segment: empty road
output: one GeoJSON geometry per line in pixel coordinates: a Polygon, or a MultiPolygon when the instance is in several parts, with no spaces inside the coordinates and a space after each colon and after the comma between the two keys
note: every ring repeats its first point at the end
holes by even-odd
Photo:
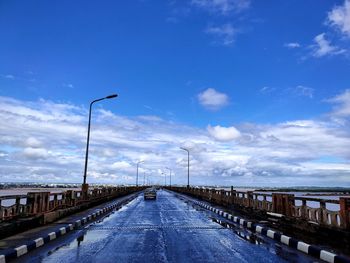
{"type": "Polygon", "coordinates": [[[257,236],[237,227],[230,229],[217,223],[218,216],[209,211],[200,208],[173,193],[160,190],[156,201],[144,201],[141,195],[114,213],[71,234],[56,240],[51,244],[34,251],[20,258],[15,262],[316,262],[316,260],[292,249],[281,245],[269,239],[257,236]]]}

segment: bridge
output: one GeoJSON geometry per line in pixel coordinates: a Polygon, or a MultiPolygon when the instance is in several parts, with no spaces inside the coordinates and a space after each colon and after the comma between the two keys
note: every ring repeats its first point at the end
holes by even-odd
{"type": "Polygon", "coordinates": [[[0,223],[0,263],[12,261],[17,262],[350,262],[346,255],[349,250],[349,199],[329,200],[302,197],[286,194],[269,194],[250,192],[229,191],[194,187],[169,187],[158,190],[157,201],[144,201],[142,193],[143,187],[117,187],[113,188],[91,189],[87,193],[72,190],[61,193],[35,192],[26,195],[1,197],[0,223]],[[332,211],[327,208],[329,204],[339,205],[340,211],[332,211]],[[320,203],[319,208],[312,208],[307,205],[311,201],[320,203]],[[9,200],[13,200],[14,204],[9,205],[9,200]]]}

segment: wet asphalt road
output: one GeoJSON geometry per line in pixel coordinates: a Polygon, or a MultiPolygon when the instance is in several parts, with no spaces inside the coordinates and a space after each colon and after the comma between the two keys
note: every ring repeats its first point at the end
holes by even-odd
{"type": "Polygon", "coordinates": [[[81,230],[56,240],[46,247],[36,250],[21,258],[16,262],[315,262],[315,260],[299,252],[290,249],[265,238],[256,237],[253,243],[254,236],[242,229],[229,229],[216,222],[215,215],[208,211],[201,209],[172,193],[164,191],[158,191],[157,201],[144,201],[142,194],[122,208],[104,219],[94,223],[81,230]],[[250,234],[250,241],[243,237],[250,234]]]}

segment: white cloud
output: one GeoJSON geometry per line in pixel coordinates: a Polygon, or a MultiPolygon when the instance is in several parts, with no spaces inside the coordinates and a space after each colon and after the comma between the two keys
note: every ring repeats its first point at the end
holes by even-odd
{"type": "Polygon", "coordinates": [[[301,85],[297,85],[299,86],[295,87],[295,91],[297,95],[303,96],[311,98],[313,98],[314,93],[314,89],[312,88],[301,85]]]}
{"type": "Polygon", "coordinates": [[[346,52],[347,51],[336,46],[331,45],[330,41],[325,38],[325,33],[320,33],[322,34],[317,35],[314,39],[315,44],[311,47],[313,48],[312,55],[315,57],[322,57],[331,55],[335,55],[342,54],[346,52]]]}
{"type": "Polygon", "coordinates": [[[350,116],[350,89],[347,89],[342,93],[328,100],[327,101],[335,105],[331,114],[333,117],[342,118],[350,116]]]}
{"type": "Polygon", "coordinates": [[[216,38],[215,43],[217,43],[225,46],[229,46],[233,44],[234,43],[235,37],[237,31],[232,25],[228,23],[229,24],[225,24],[218,26],[212,26],[208,27],[205,31],[206,33],[212,35],[216,38]]]}
{"type": "Polygon", "coordinates": [[[213,127],[209,125],[207,128],[209,134],[217,140],[220,141],[229,141],[234,140],[240,137],[241,135],[239,131],[234,127],[229,127],[215,126],[213,127]]]}
{"type": "Polygon", "coordinates": [[[141,115],[137,117],[141,120],[147,121],[154,122],[162,121],[162,119],[160,117],[152,115],[141,115]]]}
{"type": "Polygon", "coordinates": [[[337,29],[345,35],[345,36],[350,37],[350,0],[345,0],[343,5],[337,6],[334,7],[328,14],[328,22],[337,29]]]}
{"type": "MultiPolygon", "coordinates": [[[[350,186],[346,175],[350,173],[350,166],[341,164],[350,162],[350,133],[347,125],[342,125],[330,118],[323,120],[293,120],[269,125],[249,123],[227,127],[220,125],[202,129],[160,119],[156,121],[134,117],[119,116],[109,111],[94,109],[91,131],[88,176],[88,183],[135,183],[136,169],[135,164],[136,160],[145,160],[140,171],[146,172],[154,183],[163,183],[164,179],[159,172],[160,167],[168,166],[173,169],[173,183],[186,184],[187,154],[178,147],[182,146],[190,148],[191,182],[195,184],[246,185],[339,185],[350,186]],[[344,160],[337,162],[329,162],[324,160],[324,156],[331,156],[335,160],[344,160]]],[[[0,181],[81,182],[84,163],[88,110],[74,105],[58,103],[42,100],[29,102],[0,96],[0,181]]],[[[335,105],[332,116],[350,116],[350,90],[328,100],[335,105]]]]}
{"type": "Polygon", "coordinates": [[[8,79],[15,79],[14,75],[10,74],[5,74],[7,75],[1,75],[1,77],[8,79]]]}
{"type": "Polygon", "coordinates": [[[224,15],[226,15],[232,12],[236,12],[237,13],[247,9],[250,7],[250,0],[193,0],[191,1],[192,5],[193,5],[206,10],[210,12],[215,12],[224,15]]]}
{"type": "Polygon", "coordinates": [[[73,89],[74,89],[74,85],[71,83],[63,83],[63,87],[67,87],[73,89]]]}
{"type": "Polygon", "coordinates": [[[260,92],[264,94],[270,93],[274,91],[275,89],[275,88],[267,86],[264,86],[264,87],[260,89],[260,92]]]}
{"type": "Polygon", "coordinates": [[[112,168],[115,169],[124,169],[133,167],[131,165],[131,164],[125,161],[118,161],[120,162],[115,162],[112,164],[112,168]]]}
{"type": "Polygon", "coordinates": [[[285,43],[284,46],[288,48],[295,49],[296,48],[300,48],[301,46],[299,43],[295,42],[291,42],[289,43],[285,43]]]}
{"type": "Polygon", "coordinates": [[[29,159],[35,160],[36,159],[46,159],[48,156],[48,151],[42,148],[32,148],[28,147],[30,148],[25,148],[23,151],[24,156],[29,159]]]}
{"type": "Polygon", "coordinates": [[[209,109],[213,110],[217,110],[229,104],[229,96],[224,93],[219,92],[212,88],[209,88],[204,91],[203,92],[198,94],[198,99],[200,104],[206,108],[209,109]]]}
{"type": "Polygon", "coordinates": [[[27,146],[33,148],[40,148],[42,146],[42,142],[40,142],[37,138],[31,137],[30,137],[26,139],[25,144],[27,146]]]}

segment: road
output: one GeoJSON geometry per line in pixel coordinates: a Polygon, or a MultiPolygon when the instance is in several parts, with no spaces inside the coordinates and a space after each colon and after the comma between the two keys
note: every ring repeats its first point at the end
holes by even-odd
{"type": "Polygon", "coordinates": [[[176,194],[160,190],[156,201],[144,201],[142,194],[119,210],[107,217],[69,235],[61,238],[46,247],[40,248],[20,258],[15,262],[315,262],[316,260],[301,253],[262,237],[257,236],[237,227],[230,229],[217,222],[218,216],[206,210],[201,209],[176,194]]]}

